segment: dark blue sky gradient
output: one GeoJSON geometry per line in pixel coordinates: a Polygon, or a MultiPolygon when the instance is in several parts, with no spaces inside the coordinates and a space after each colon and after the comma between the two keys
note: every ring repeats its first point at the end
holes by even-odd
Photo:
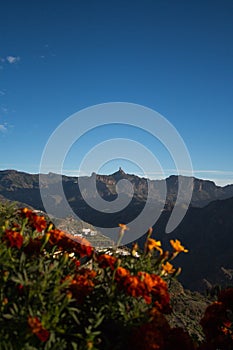
{"type": "MultiPolygon", "coordinates": [[[[229,0],[185,1],[164,0],[126,1],[81,1],[77,0],[39,1],[12,1],[1,3],[0,20],[1,39],[0,52],[0,125],[1,169],[11,168],[33,172],[38,172],[41,154],[49,136],[58,125],[70,115],[85,107],[104,102],[120,101],[141,104],[156,110],[169,120],[177,129],[183,138],[190,152],[196,176],[213,179],[220,183],[233,182],[232,145],[233,113],[233,2],[229,0]],[[10,64],[6,58],[11,56],[19,59],[10,64]]],[[[104,139],[128,134],[123,128],[115,130],[111,126],[98,135],[87,137],[80,144],[75,146],[73,152],[65,163],[67,169],[73,170],[77,168],[79,154],[87,152],[94,139],[104,139]]],[[[158,157],[167,169],[172,168],[171,161],[163,158],[165,153],[152,139],[144,137],[144,142],[154,152],[158,151],[158,157]]],[[[143,142],[144,134],[132,133],[135,139],[143,142]]],[[[114,163],[104,169],[113,172],[119,164],[114,163]]]]}

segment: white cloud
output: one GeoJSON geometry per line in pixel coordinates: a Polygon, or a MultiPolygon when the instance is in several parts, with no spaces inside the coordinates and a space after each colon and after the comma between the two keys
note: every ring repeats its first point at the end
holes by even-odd
{"type": "MultiPolygon", "coordinates": [[[[18,56],[9,55],[5,57],[0,57],[0,70],[3,70],[5,65],[7,64],[7,63],[11,65],[15,64],[21,60],[22,59],[18,56]]],[[[1,93],[0,91],[0,95],[2,95],[1,93]]]]}
{"type": "Polygon", "coordinates": [[[19,60],[20,62],[20,57],[18,56],[7,56],[6,59],[8,62],[8,63],[13,64],[18,62],[19,60]]]}
{"type": "Polygon", "coordinates": [[[4,133],[7,132],[7,128],[6,125],[0,124],[0,132],[4,133]]]}

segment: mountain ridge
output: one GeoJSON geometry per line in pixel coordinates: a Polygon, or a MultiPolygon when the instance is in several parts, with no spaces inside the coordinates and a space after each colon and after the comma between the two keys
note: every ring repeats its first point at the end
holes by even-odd
{"type": "MultiPolygon", "coordinates": [[[[121,170],[109,175],[93,174],[89,177],[83,177],[84,183],[84,189],[88,198],[92,196],[94,192],[88,191],[91,181],[95,180],[97,189],[94,195],[98,195],[106,201],[106,211],[100,212],[90,207],[83,198],[78,186],[78,178],[73,176],[62,176],[63,189],[70,206],[80,219],[96,227],[115,227],[120,223],[129,223],[140,214],[145,205],[149,186],[152,191],[153,197],[150,204],[150,209],[152,213],[162,204],[163,208],[157,221],[154,225],[154,232],[152,237],[162,241],[163,246],[169,250],[169,239],[179,239],[190,252],[182,255],[177,259],[178,266],[182,267],[183,272],[180,279],[185,288],[193,290],[203,290],[205,279],[210,285],[221,284],[231,281],[226,279],[223,271],[233,270],[233,185],[218,186],[212,181],[194,178],[192,200],[182,221],[170,235],[164,232],[175,203],[178,187],[178,176],[172,175],[164,180],[148,180],[131,174],[127,174],[121,170]],[[127,207],[114,214],[108,212],[108,205],[117,198],[117,183],[121,180],[127,180],[131,182],[134,192],[131,200],[127,207]],[[165,204],[161,194],[164,185],[167,189],[165,204]]],[[[0,201],[6,200],[17,201],[36,209],[44,211],[44,207],[40,195],[39,174],[30,174],[13,170],[0,171],[0,201]]],[[[64,219],[70,215],[64,211],[62,200],[57,193],[59,175],[52,173],[42,175],[42,185],[48,193],[48,199],[51,205],[60,214],[60,218],[64,219]]],[[[138,242],[142,247],[146,238],[144,231],[138,242]]],[[[127,188],[123,182],[123,195],[128,197],[127,188]]]]}
{"type": "MultiPolygon", "coordinates": [[[[178,186],[178,178],[189,178],[193,179],[193,193],[191,203],[192,206],[202,207],[216,199],[224,199],[233,197],[233,184],[229,184],[225,186],[218,186],[213,181],[179,175],[171,175],[165,179],[153,180],[142,177],[132,174],[127,174],[121,168],[113,174],[107,175],[91,173],[93,175],[80,177],[88,182],[94,175],[96,178],[98,191],[104,199],[113,200],[117,197],[116,185],[119,180],[125,179],[131,181],[135,189],[134,197],[146,199],[149,184],[154,199],[161,200],[162,187],[166,185],[168,194],[166,199],[175,202],[178,186]]],[[[4,196],[8,192],[15,191],[18,189],[39,189],[39,175],[42,185],[44,181],[48,185],[56,183],[61,176],[55,173],[41,174],[31,174],[11,169],[9,170],[0,170],[0,194],[4,196]]],[[[73,184],[77,184],[79,177],[73,176],[62,175],[63,186],[73,184]]]]}

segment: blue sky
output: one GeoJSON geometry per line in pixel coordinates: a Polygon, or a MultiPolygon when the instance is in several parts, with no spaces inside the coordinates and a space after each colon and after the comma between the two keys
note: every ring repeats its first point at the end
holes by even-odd
{"type": "MultiPolygon", "coordinates": [[[[84,108],[97,104],[117,101],[135,103],[154,109],[165,117],[180,133],[189,151],[196,177],[212,179],[219,184],[233,183],[232,141],[233,119],[233,2],[229,0],[180,0],[109,1],[95,0],[19,1],[14,0],[1,3],[0,20],[1,39],[0,52],[0,138],[1,156],[0,169],[14,169],[35,173],[39,171],[40,160],[44,148],[52,132],[69,116],[84,108]]],[[[89,132],[75,143],[64,162],[64,172],[68,174],[78,174],[79,163],[88,151],[98,143],[116,137],[129,137],[149,148],[161,162],[165,175],[175,173],[174,164],[169,154],[158,142],[144,132],[124,126],[115,126],[109,125],[89,132]]],[[[101,172],[112,173],[121,165],[127,172],[140,172],[137,165],[121,160],[115,160],[99,167],[101,172]]],[[[160,174],[151,174],[152,179],[160,174]]],[[[92,172],[90,163],[88,172],[92,172]]]]}

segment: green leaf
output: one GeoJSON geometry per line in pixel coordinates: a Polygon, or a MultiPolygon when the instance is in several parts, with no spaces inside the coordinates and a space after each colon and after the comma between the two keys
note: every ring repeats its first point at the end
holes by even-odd
{"type": "Polygon", "coordinates": [[[3,318],[7,319],[11,319],[14,318],[14,315],[10,314],[3,314],[3,318]]]}

